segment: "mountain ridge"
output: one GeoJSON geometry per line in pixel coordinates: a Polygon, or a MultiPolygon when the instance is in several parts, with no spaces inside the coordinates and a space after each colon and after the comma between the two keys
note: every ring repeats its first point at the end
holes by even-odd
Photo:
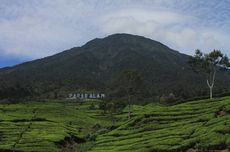
{"type": "MultiPolygon", "coordinates": [[[[21,86],[18,88],[32,88],[34,94],[53,94],[53,92],[58,92],[58,94],[67,94],[65,92],[82,89],[87,90],[104,90],[109,87],[114,86],[122,72],[122,71],[130,69],[137,70],[143,78],[147,91],[159,95],[167,94],[172,92],[178,96],[187,96],[183,98],[190,97],[197,94],[202,95],[206,94],[206,85],[203,77],[204,75],[194,73],[191,68],[187,63],[189,56],[174,50],[161,43],[142,36],[127,34],[119,34],[121,33],[108,36],[104,38],[97,38],[90,41],[80,47],[74,47],[70,49],[51,56],[20,64],[10,68],[0,69],[0,98],[5,98],[4,94],[6,89],[11,90],[16,86],[21,86]]],[[[217,78],[217,88],[230,81],[227,74],[225,73],[217,78]]],[[[227,86],[223,89],[230,90],[227,86]]]]}

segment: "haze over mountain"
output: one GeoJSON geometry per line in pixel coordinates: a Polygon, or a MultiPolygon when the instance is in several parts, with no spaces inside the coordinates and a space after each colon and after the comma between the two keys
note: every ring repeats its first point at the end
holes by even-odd
{"type": "MultiPolygon", "coordinates": [[[[41,94],[49,96],[51,93],[55,92],[62,95],[72,91],[81,89],[88,90],[93,90],[104,91],[109,87],[113,86],[117,82],[122,71],[129,69],[137,70],[143,78],[146,90],[151,94],[155,94],[160,95],[172,93],[183,98],[193,97],[195,95],[202,95],[207,94],[205,78],[204,75],[195,73],[188,64],[188,55],[182,54],[168,47],[161,43],[141,36],[126,34],[115,34],[101,39],[97,38],[87,43],[81,47],[76,47],[62,52],[58,54],[18,65],[13,67],[0,69],[0,97],[4,98],[21,95],[39,95],[41,94]],[[17,90],[16,94],[13,93],[17,90]]],[[[218,75],[216,88],[220,92],[230,90],[229,85],[224,85],[230,82],[230,73],[223,71],[218,75]]]]}

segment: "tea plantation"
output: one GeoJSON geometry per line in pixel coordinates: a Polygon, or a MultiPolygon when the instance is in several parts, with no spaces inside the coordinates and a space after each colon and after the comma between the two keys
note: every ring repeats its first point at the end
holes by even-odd
{"type": "Polygon", "coordinates": [[[90,100],[82,104],[71,101],[58,101],[34,102],[10,104],[0,104],[0,151],[80,151],[103,152],[126,152],[134,151],[139,152],[160,151],[186,151],[190,152],[201,151],[211,151],[215,150],[222,151],[229,151],[230,147],[230,97],[217,98],[219,99],[193,101],[172,106],[168,106],[156,104],[150,104],[143,106],[136,105],[132,106],[132,114],[131,119],[128,119],[128,108],[124,109],[120,114],[108,114],[104,115],[103,111],[99,110],[99,106],[100,101],[90,100]]]}
{"type": "MultiPolygon", "coordinates": [[[[89,132],[94,131],[92,127],[96,124],[100,124],[109,125],[108,121],[105,121],[103,116],[98,116],[98,110],[89,110],[90,103],[82,105],[74,102],[67,102],[51,101],[49,102],[32,102],[28,103],[8,104],[0,104],[0,151],[8,150],[15,151],[58,151],[60,148],[59,144],[61,144],[63,140],[72,137],[78,137],[81,141],[89,132]]],[[[90,102],[96,102],[95,100],[90,102]]]]}
{"type": "MultiPolygon", "coordinates": [[[[136,151],[140,152],[149,151],[157,152],[162,151],[201,151],[224,150],[229,150],[230,146],[230,97],[226,97],[221,99],[197,101],[171,106],[154,105],[152,104],[145,106],[133,106],[133,119],[124,123],[117,128],[106,134],[97,137],[96,146],[91,150],[95,152],[104,151],[110,152],[115,151],[136,151]]],[[[127,116],[124,114],[116,116],[125,121],[127,116]]]]}

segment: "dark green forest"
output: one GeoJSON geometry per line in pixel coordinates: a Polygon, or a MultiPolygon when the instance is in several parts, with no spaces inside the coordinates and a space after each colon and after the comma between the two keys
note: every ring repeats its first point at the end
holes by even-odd
{"type": "MultiPolygon", "coordinates": [[[[68,92],[79,90],[93,90],[106,92],[113,97],[123,97],[127,94],[123,90],[122,73],[127,70],[134,70],[139,74],[142,80],[142,98],[151,98],[158,99],[162,97],[168,98],[170,95],[178,99],[183,100],[199,96],[207,96],[209,92],[206,85],[204,73],[196,73],[188,63],[189,56],[181,53],[170,48],[159,42],[140,36],[125,34],[115,34],[105,38],[99,39],[97,38],[80,47],[75,47],[55,55],[17,65],[12,67],[8,67],[0,69],[0,99],[9,99],[29,97],[46,98],[65,98],[68,92]]],[[[214,88],[214,94],[228,93],[230,90],[230,85],[224,85],[230,82],[230,71],[222,70],[217,76],[216,84],[214,88]]]]}

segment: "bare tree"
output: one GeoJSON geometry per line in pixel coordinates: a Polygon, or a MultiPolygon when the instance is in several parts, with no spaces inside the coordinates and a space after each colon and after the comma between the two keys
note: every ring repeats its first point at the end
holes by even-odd
{"type": "Polygon", "coordinates": [[[213,97],[213,88],[215,84],[216,74],[219,68],[220,69],[229,69],[230,65],[229,58],[228,59],[227,55],[223,55],[223,53],[219,50],[214,50],[211,52],[207,54],[204,53],[199,50],[195,50],[195,55],[189,59],[189,63],[193,68],[195,70],[198,72],[204,71],[207,75],[207,77],[206,81],[209,88],[210,94],[210,99],[214,98],[213,97]]]}

